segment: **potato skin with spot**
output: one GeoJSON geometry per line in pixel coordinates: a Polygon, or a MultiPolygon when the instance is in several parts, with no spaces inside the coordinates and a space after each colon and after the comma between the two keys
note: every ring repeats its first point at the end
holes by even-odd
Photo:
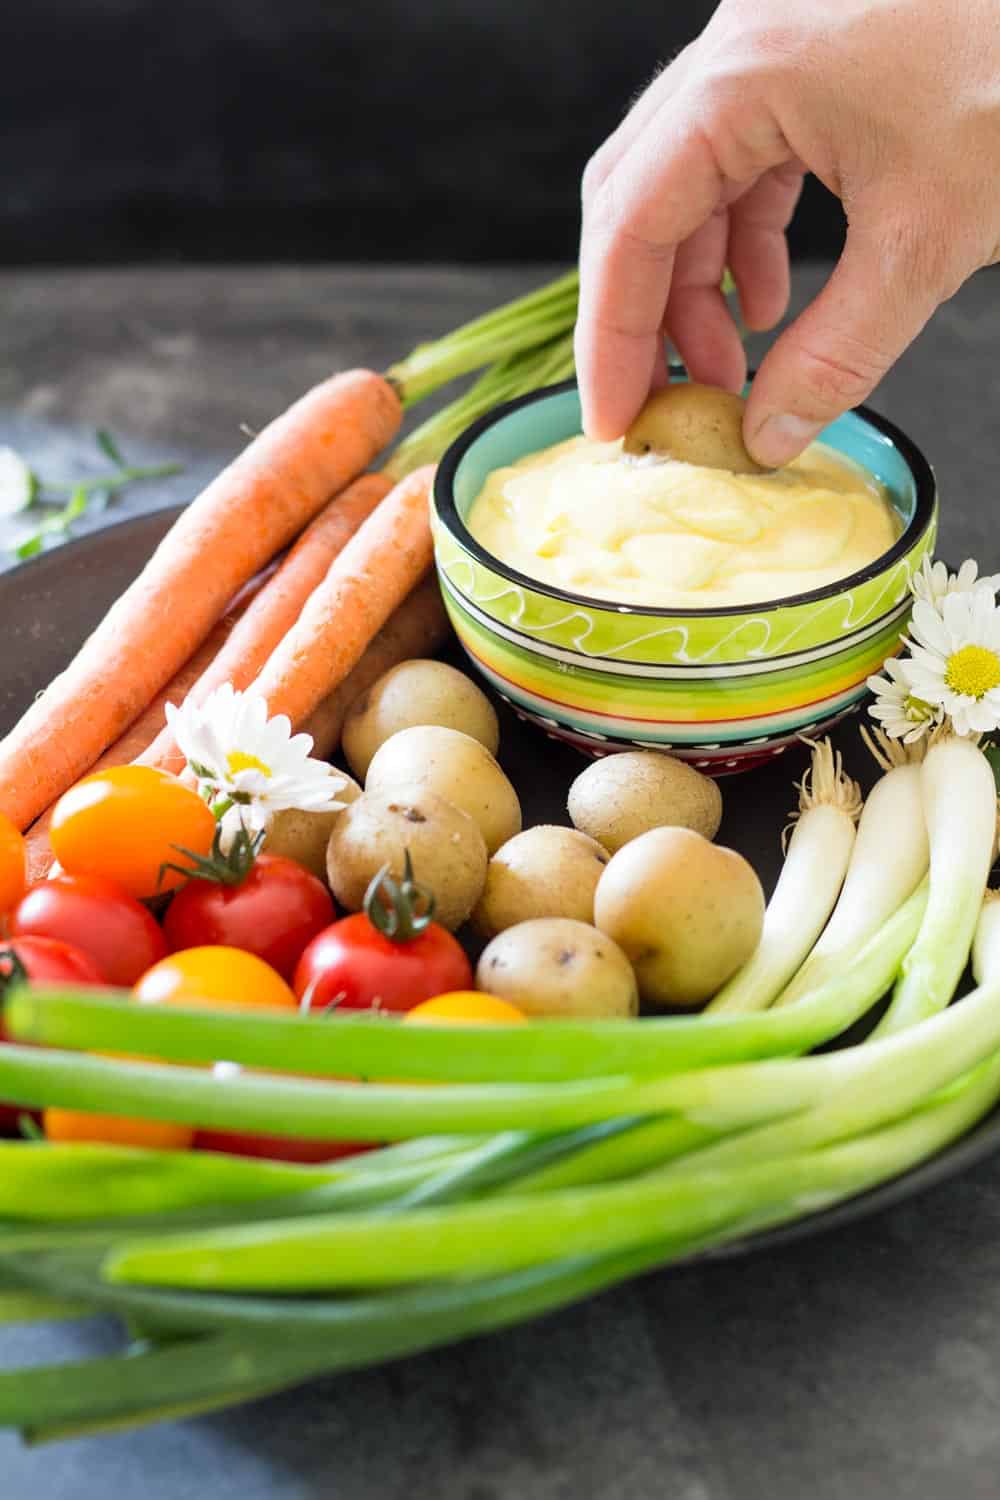
{"type": "Polygon", "coordinates": [[[752,955],[760,941],[766,900],[759,880],[749,863],[737,852],[716,845],[688,828],[657,828],[630,842],[613,856],[598,885],[595,900],[595,923],[618,943],[633,964],[642,999],[652,1006],[693,1008],[704,1004],[752,955]]]}
{"type": "Polygon", "coordinates": [[[718,388],[691,381],[673,381],[649,397],[623,438],[624,452],[637,455],[656,452],[687,463],[744,474],[759,474],[767,471],[750,456],[743,439],[742,426],[746,403],[741,396],[718,388]]]}
{"type": "Polygon", "coordinates": [[[627,958],[615,942],[591,926],[571,919],[541,918],[516,924],[499,934],[485,947],[476,970],[476,987],[512,1002],[528,1016],[541,1017],[606,1019],[635,1017],[638,1009],[638,992],[635,976],[627,958]]]}
{"type": "Polygon", "coordinates": [[[678,759],[656,751],[624,751],[594,761],[575,779],[568,794],[568,808],[573,824],[613,854],[630,841],[655,827],[672,826],[688,827],[710,839],[717,833],[722,814],[722,797],[717,783],[678,759]]]}
{"type": "Polygon", "coordinates": [[[466,675],[451,665],[431,659],[417,658],[400,663],[387,672],[349,706],[342,733],[342,747],[354,774],[364,780],[374,755],[388,739],[403,729],[428,724],[456,729],[478,740],[495,756],[499,745],[499,726],[496,713],[485,693],[466,675]]]}
{"type": "Polygon", "coordinates": [[[542,917],[561,917],[592,924],[596,885],[611,856],[594,840],[578,830],[556,825],[537,825],[518,834],[499,849],[489,863],[484,892],[472,916],[473,925],[483,937],[490,938],[518,923],[542,917]]]}
{"type": "Polygon", "coordinates": [[[468,813],[478,823],[490,855],[522,829],[521,807],[513,786],[489,751],[478,740],[459,731],[435,725],[419,725],[400,731],[382,746],[371,761],[366,782],[367,790],[387,791],[396,785],[422,786],[468,813]]]}
{"type": "Polygon", "coordinates": [[[403,877],[407,850],[411,858],[415,879],[435,893],[435,921],[453,931],[466,920],[482,892],[486,876],[487,856],[482,834],[473,819],[452,804],[419,786],[402,786],[386,792],[367,791],[339,815],[330,836],[327,853],[327,878],[337,902],[349,911],[361,910],[370,880],[387,864],[395,877],[403,877]]]}
{"type": "MultiPolygon", "coordinates": [[[[278,854],[296,861],[325,882],[327,878],[327,851],[330,835],[341,811],[317,812],[288,809],[275,814],[267,833],[264,846],[268,853],[278,854]]],[[[354,779],[341,772],[344,783],[336,797],[347,806],[362,796],[362,789],[354,779]]]]}

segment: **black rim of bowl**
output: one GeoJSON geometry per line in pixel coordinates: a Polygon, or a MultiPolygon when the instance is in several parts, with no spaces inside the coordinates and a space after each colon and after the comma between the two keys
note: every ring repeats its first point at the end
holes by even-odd
{"type": "Polygon", "coordinates": [[[933,522],[937,486],[931,465],[916,444],[897,426],[863,404],[850,410],[893,443],[911,471],[917,492],[913,515],[892,547],[866,567],[822,588],[755,604],[743,604],[692,609],[634,605],[620,606],[613,601],[574,593],[523,574],[489,553],[470,533],[458,511],[454,483],[459,466],[467,451],[486,430],[518,409],[577,388],[575,377],[499,404],[467,428],[447,449],[437,468],[434,483],[435,504],[439,518],[467,552],[492,572],[521,587],[575,606],[656,618],[719,618],[784,609],[837,597],[846,590],[866,583],[891,568],[906,555],[933,522]]]}

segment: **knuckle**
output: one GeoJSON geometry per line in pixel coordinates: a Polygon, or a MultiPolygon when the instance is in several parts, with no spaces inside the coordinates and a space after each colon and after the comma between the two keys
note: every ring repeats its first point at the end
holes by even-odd
{"type": "Polygon", "coordinates": [[[884,373],[887,360],[881,352],[857,338],[840,336],[835,349],[824,350],[802,345],[797,352],[804,390],[822,411],[846,409],[864,400],[884,373]]]}
{"type": "Polygon", "coordinates": [[[593,199],[603,185],[610,171],[610,163],[607,148],[602,146],[590,157],[584,168],[581,181],[581,190],[583,199],[585,203],[593,199]]]}

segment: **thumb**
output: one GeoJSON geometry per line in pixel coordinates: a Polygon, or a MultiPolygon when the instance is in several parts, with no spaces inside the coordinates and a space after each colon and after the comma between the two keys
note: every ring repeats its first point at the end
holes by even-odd
{"type": "Polygon", "coordinates": [[[936,281],[930,266],[922,276],[916,234],[892,235],[879,228],[879,215],[873,214],[866,223],[851,224],[842,257],[819,295],[781,335],[764,359],[749,394],[744,421],[744,439],[753,458],[768,467],[777,467],[796,457],[830,422],[865,399],[926,323],[938,304],[936,281]]]}

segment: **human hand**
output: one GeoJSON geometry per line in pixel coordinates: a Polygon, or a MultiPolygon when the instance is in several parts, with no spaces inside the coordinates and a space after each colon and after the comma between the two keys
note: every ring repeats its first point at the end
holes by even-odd
{"type": "Polygon", "coordinates": [[[1000,195],[994,190],[1000,151],[1000,21],[995,0],[723,0],[702,35],[659,75],[588,164],[584,177],[576,356],[586,431],[600,440],[620,436],[653,387],[666,381],[662,335],[675,346],[693,379],[739,390],[747,373],[741,339],[719,287],[726,264],[735,279],[744,321],[751,330],[772,328],[788,307],[789,276],[785,234],[807,169],[841,198],[849,221],[845,249],[825,288],[777,340],[761,364],[748,400],[743,435],[754,458],[771,467],[791,460],[831,420],[866,397],[939,306],[977,269],[1000,260],[1000,195]]]}

